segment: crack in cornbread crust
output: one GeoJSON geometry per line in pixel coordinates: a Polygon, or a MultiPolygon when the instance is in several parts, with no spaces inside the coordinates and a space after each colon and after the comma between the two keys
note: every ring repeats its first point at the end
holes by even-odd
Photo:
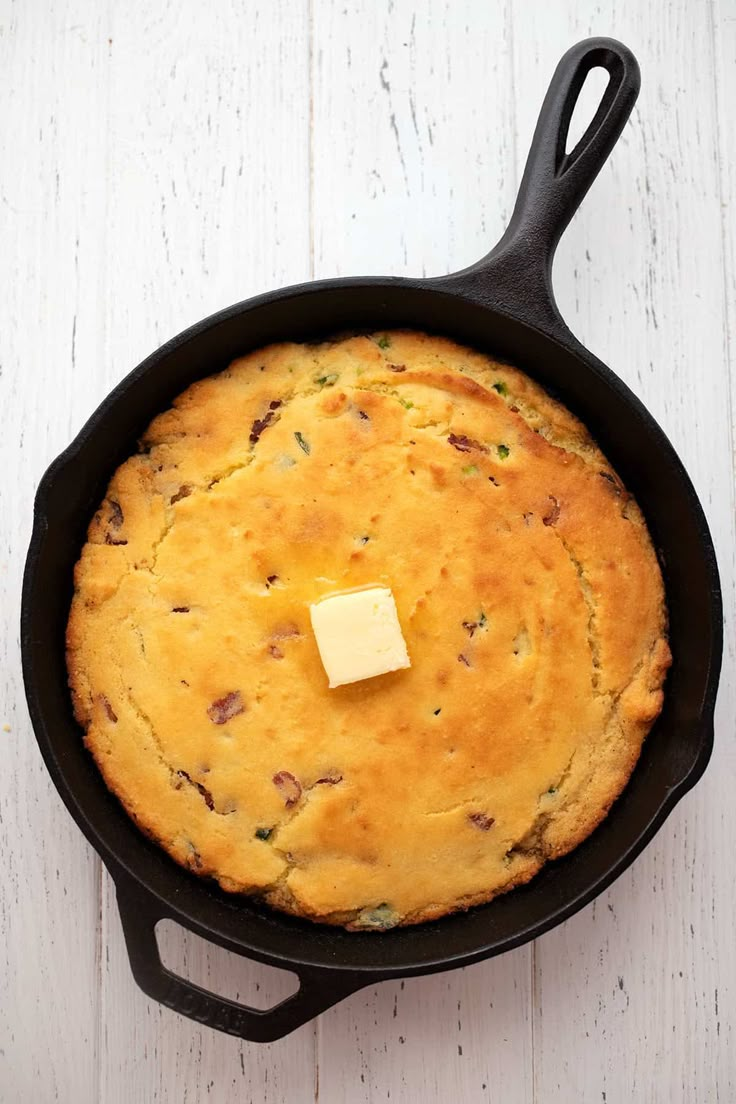
{"type": "Polygon", "coordinates": [[[77,717],[106,782],[141,828],[182,864],[235,892],[257,893],[272,906],[320,921],[362,928],[414,923],[483,902],[531,878],[544,862],[572,850],[601,821],[630,776],[647,732],[659,711],[669,656],[662,577],[640,512],[581,423],[520,371],[448,341],[408,331],[309,345],[284,344],[257,351],[188,389],[148,428],[137,454],[119,468],[92,523],[78,564],[67,636],[70,683],[77,717]],[[329,592],[369,584],[392,586],[413,668],[329,692],[309,625],[308,604],[329,592]]]}

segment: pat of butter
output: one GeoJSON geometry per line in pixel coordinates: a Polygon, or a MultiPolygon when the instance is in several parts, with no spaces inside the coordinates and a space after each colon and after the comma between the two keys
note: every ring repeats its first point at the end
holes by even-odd
{"type": "Polygon", "coordinates": [[[375,587],[367,589],[330,596],[310,606],[311,620],[321,659],[332,688],[409,667],[410,661],[398,618],[395,602],[391,590],[384,587],[375,587]]]}

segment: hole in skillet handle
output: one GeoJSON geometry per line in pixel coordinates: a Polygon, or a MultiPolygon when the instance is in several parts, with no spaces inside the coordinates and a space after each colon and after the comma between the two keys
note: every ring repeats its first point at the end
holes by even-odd
{"type": "MultiPolygon", "coordinates": [[[[365,985],[370,980],[358,974],[334,970],[289,965],[290,970],[299,977],[299,989],[270,1009],[253,1008],[214,993],[171,971],[162,963],[156,936],[156,925],[161,920],[172,919],[180,924],[181,920],[170,907],[157,899],[127,874],[116,870],[113,874],[116,885],[118,905],[133,976],[141,989],[151,998],[194,1021],[252,1042],[269,1042],[282,1038],[365,985]]],[[[228,950],[242,955],[242,949],[211,935],[212,941],[228,950]]]]}
{"type": "Polygon", "coordinates": [[[610,75],[602,66],[593,66],[585,78],[571,116],[565,147],[565,155],[569,154],[578,144],[582,138],[601,101],[610,82],[610,75]]]}
{"type": "Polygon", "coordinates": [[[565,53],[556,68],[538,118],[515,207],[507,229],[494,249],[474,265],[457,273],[430,281],[492,309],[501,311],[543,331],[577,351],[580,347],[559,314],[551,284],[551,270],[556,247],[565,229],[604,164],[630,116],[640,90],[640,71],[635,57],[627,47],[613,39],[593,38],[581,41],[565,53]],[[571,121],[582,89],[591,69],[604,69],[610,76],[594,116],[570,152],[566,152],[571,121]]]}
{"type": "Polygon", "coordinates": [[[158,949],[164,968],[186,981],[217,992],[218,995],[261,1011],[271,1009],[297,992],[300,982],[295,973],[236,955],[190,931],[177,922],[168,918],[157,922],[155,930],[158,949]]]}

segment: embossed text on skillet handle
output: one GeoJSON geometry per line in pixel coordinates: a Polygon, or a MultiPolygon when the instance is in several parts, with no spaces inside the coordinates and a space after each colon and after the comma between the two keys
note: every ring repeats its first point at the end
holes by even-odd
{"type": "Polygon", "coordinates": [[[301,988],[271,1009],[256,1009],[213,993],[170,971],[161,961],[155,931],[158,921],[167,917],[181,923],[181,918],[125,873],[113,871],[116,883],[118,904],[131,967],[136,982],[147,995],[177,1012],[205,1025],[250,1041],[269,1042],[283,1037],[366,984],[369,979],[355,973],[282,964],[297,973],[301,988]]]}

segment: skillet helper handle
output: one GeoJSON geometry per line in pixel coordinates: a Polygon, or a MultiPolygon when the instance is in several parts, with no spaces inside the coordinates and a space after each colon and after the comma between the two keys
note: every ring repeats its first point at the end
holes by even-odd
{"type": "Polygon", "coordinates": [[[486,305],[512,314],[565,340],[571,336],[557,309],[551,285],[551,270],[555,249],[567,225],[604,164],[630,116],[640,88],[640,71],[635,57],[627,47],[612,38],[593,38],[581,41],[568,50],[558,64],[540,112],[513,214],[506,231],[492,252],[471,267],[449,278],[462,292],[486,305]],[[605,69],[611,77],[594,116],[576,146],[569,153],[565,152],[571,118],[587,75],[596,66],[605,69]]]}
{"type": "Polygon", "coordinates": [[[285,1036],[367,984],[361,976],[327,969],[300,967],[296,970],[300,983],[298,991],[271,1009],[256,1009],[213,993],[170,971],[161,960],[155,932],[156,923],[165,917],[180,921],[160,902],[127,875],[115,874],[117,900],[132,972],[137,983],[148,996],[190,1019],[249,1041],[270,1042],[285,1036]]]}

